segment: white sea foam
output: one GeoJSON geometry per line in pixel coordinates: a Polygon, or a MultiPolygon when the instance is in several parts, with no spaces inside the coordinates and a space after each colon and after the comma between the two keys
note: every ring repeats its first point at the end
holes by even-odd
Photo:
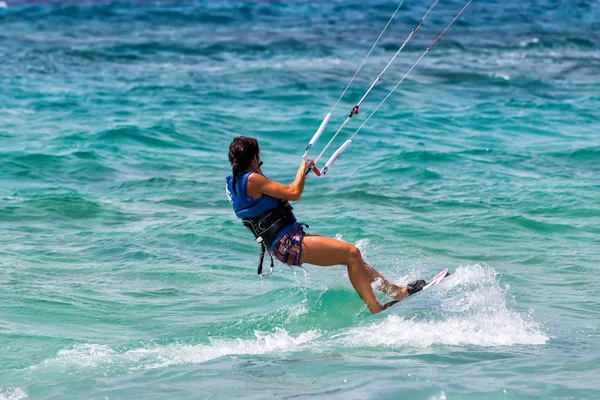
{"type": "Polygon", "coordinates": [[[467,345],[490,346],[537,345],[546,343],[548,339],[542,332],[524,322],[522,318],[514,315],[489,316],[479,316],[468,318],[456,318],[439,321],[419,321],[395,315],[389,315],[385,320],[365,327],[351,329],[344,337],[340,339],[345,346],[352,346],[427,347],[434,345],[467,345]]]}
{"type": "Polygon", "coordinates": [[[360,253],[365,253],[367,248],[369,244],[369,239],[360,239],[356,242],[355,246],[362,252],[360,253]]]}
{"type": "Polygon", "coordinates": [[[382,320],[352,328],[338,339],[343,346],[361,347],[365,346],[408,347],[427,347],[435,345],[468,345],[491,346],[536,345],[545,344],[549,339],[541,330],[538,324],[508,307],[506,288],[502,288],[495,278],[496,272],[488,266],[475,265],[473,266],[459,267],[453,275],[419,296],[426,296],[438,306],[432,318],[430,309],[426,317],[413,317],[410,312],[400,308],[389,310],[400,314],[391,314],[382,320]]]}
{"type": "Polygon", "coordinates": [[[302,301],[300,304],[296,304],[285,307],[288,312],[286,322],[288,324],[298,320],[308,313],[308,309],[306,305],[306,301],[302,301]]]}
{"type": "Polygon", "coordinates": [[[526,47],[532,44],[536,44],[540,42],[539,38],[535,37],[533,37],[519,42],[519,46],[522,47],[526,47]]]}
{"type": "Polygon", "coordinates": [[[507,73],[497,72],[492,74],[493,77],[502,79],[506,81],[508,81],[511,79],[509,75],[507,73]]]}
{"type": "Polygon", "coordinates": [[[435,396],[433,396],[429,397],[429,400],[447,400],[445,393],[442,390],[439,397],[435,396]]]}
{"type": "Polygon", "coordinates": [[[308,69],[318,69],[328,65],[333,66],[338,66],[343,64],[344,60],[332,57],[314,58],[300,58],[297,57],[283,60],[279,59],[241,60],[236,60],[235,65],[236,69],[241,71],[245,70],[260,69],[281,69],[292,70],[296,69],[304,71],[308,69]]]}
{"type": "MultiPolygon", "coordinates": [[[[20,400],[28,398],[28,394],[21,389],[19,388],[11,387],[7,387],[5,388],[1,388],[0,391],[0,400],[20,400]]],[[[1,3],[0,1],[0,5],[1,7],[1,3]]]]}
{"type": "Polygon", "coordinates": [[[163,346],[157,345],[121,351],[116,350],[107,345],[93,344],[80,344],[68,349],[60,350],[55,358],[47,360],[30,368],[34,369],[42,367],[65,368],[73,367],[80,368],[106,368],[115,367],[133,370],[160,368],[178,364],[201,363],[224,356],[255,355],[293,351],[299,349],[302,345],[319,337],[320,333],[314,330],[307,331],[295,337],[291,336],[285,329],[277,329],[273,332],[255,331],[255,339],[213,339],[210,344],[187,345],[173,344],[163,346]]]}

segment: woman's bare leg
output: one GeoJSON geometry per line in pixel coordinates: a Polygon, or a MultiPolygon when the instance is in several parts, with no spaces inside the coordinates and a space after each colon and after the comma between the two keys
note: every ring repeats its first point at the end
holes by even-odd
{"type": "Polygon", "coordinates": [[[376,282],[380,284],[380,290],[384,293],[391,297],[395,300],[401,300],[409,296],[406,286],[400,286],[393,284],[386,279],[377,271],[364,261],[363,262],[366,270],[371,282],[376,282]]]}
{"type": "Polygon", "coordinates": [[[359,295],[367,305],[372,313],[377,313],[383,309],[377,300],[372,290],[371,283],[376,281],[380,282],[382,291],[387,294],[398,300],[405,298],[408,294],[405,287],[394,285],[381,276],[377,271],[363,261],[360,251],[355,246],[345,242],[322,236],[310,235],[304,235],[302,245],[301,263],[307,263],[321,266],[346,265],[351,283],[359,295]]]}

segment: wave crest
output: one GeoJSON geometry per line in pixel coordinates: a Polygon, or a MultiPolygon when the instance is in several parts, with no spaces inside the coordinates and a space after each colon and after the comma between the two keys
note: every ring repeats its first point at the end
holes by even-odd
{"type": "Polygon", "coordinates": [[[383,346],[390,347],[416,347],[420,348],[441,345],[462,346],[466,345],[487,346],[538,345],[547,343],[549,339],[541,330],[539,325],[510,308],[506,288],[502,288],[496,278],[496,273],[491,267],[484,265],[458,267],[454,274],[444,280],[441,284],[414,298],[410,298],[389,310],[394,314],[388,314],[383,320],[350,329],[340,340],[344,346],[361,347],[383,346]]]}

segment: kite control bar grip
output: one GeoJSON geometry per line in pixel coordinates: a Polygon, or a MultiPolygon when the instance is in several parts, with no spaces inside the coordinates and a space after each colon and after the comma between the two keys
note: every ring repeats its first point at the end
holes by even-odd
{"type": "Polygon", "coordinates": [[[313,168],[307,170],[305,174],[306,177],[310,172],[312,170],[315,175],[319,177],[321,176],[321,172],[319,170],[316,166],[311,167],[313,168]]]}
{"type": "MultiPolygon", "coordinates": [[[[319,138],[325,129],[331,117],[331,111],[325,117],[315,134],[313,136],[306,148],[303,157],[305,160],[309,150],[313,145],[319,138]]],[[[321,176],[321,173],[314,165],[312,169],[316,176],[321,176]]],[[[306,171],[305,176],[310,172],[310,169],[306,171]]]]}
{"type": "Polygon", "coordinates": [[[329,169],[332,165],[346,148],[351,144],[352,140],[350,139],[349,139],[332,155],[325,165],[321,171],[321,172],[324,176],[328,171],[329,169]]]}

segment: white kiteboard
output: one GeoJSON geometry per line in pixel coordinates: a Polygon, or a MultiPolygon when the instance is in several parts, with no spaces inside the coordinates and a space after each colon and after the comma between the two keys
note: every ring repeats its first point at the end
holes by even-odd
{"type": "Polygon", "coordinates": [[[425,285],[422,290],[424,290],[430,287],[439,283],[446,277],[450,275],[448,271],[448,268],[447,268],[440,272],[425,285]]]}
{"type": "MultiPolygon", "coordinates": [[[[421,291],[428,289],[430,287],[435,285],[439,283],[445,278],[450,275],[448,268],[446,268],[440,272],[433,278],[429,281],[426,284],[421,291]]],[[[384,309],[387,309],[396,304],[400,302],[400,300],[394,300],[389,302],[384,305],[384,309]]],[[[415,293],[416,294],[420,292],[415,293]]]]}

